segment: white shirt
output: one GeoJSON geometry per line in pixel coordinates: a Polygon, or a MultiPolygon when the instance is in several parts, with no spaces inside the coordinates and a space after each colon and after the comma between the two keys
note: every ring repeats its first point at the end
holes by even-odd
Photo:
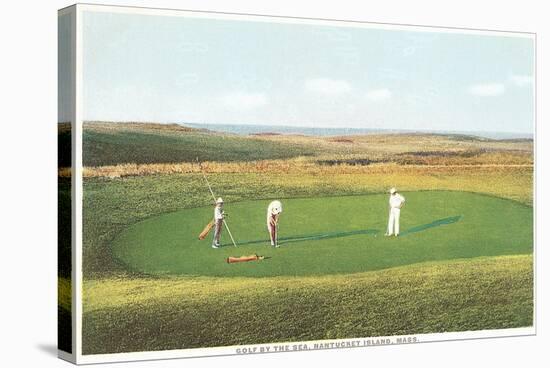
{"type": "Polygon", "coordinates": [[[277,223],[279,215],[280,214],[273,210],[276,206],[276,202],[274,201],[269,204],[267,211],[267,223],[268,225],[271,223],[271,219],[273,216],[275,223],[277,223]]]}
{"type": "Polygon", "coordinates": [[[216,220],[222,220],[224,218],[223,215],[223,211],[222,207],[218,206],[215,207],[214,218],[216,220]]]}
{"type": "Polygon", "coordinates": [[[405,198],[401,195],[399,193],[395,193],[397,194],[390,195],[389,204],[391,208],[395,208],[399,209],[405,201],[405,198]]]}

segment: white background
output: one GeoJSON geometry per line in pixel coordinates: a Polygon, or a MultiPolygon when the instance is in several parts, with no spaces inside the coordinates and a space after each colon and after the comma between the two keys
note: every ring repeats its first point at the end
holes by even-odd
{"type": "MultiPolygon", "coordinates": [[[[57,9],[73,3],[59,0],[15,2],[3,2],[0,17],[0,158],[1,162],[0,191],[0,277],[0,365],[5,367],[24,366],[56,367],[70,364],[56,359],[56,229],[57,45],[57,9]]],[[[320,18],[536,32],[538,40],[538,159],[537,238],[537,280],[538,336],[420,344],[416,345],[220,358],[209,358],[132,363],[132,367],[237,366],[243,367],[300,365],[355,366],[396,366],[449,367],[482,366],[512,367],[541,366],[550,360],[544,348],[550,345],[548,317],[548,272],[543,265],[550,263],[545,248],[548,238],[543,232],[548,220],[542,213],[549,198],[542,189],[549,185],[545,169],[548,165],[548,139],[544,101],[550,102],[548,73],[543,64],[550,65],[550,28],[543,1],[429,1],[425,0],[372,2],[339,0],[330,2],[273,0],[261,2],[252,0],[142,1],[109,1],[110,5],[131,5],[320,18]]]]}

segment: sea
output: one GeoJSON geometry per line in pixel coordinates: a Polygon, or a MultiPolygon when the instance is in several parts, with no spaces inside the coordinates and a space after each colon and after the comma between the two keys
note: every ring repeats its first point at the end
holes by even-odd
{"type": "Polygon", "coordinates": [[[263,134],[285,134],[315,136],[338,136],[355,135],[378,134],[420,133],[429,134],[448,134],[474,136],[482,138],[495,139],[501,140],[506,139],[533,139],[533,133],[527,133],[499,132],[475,131],[462,131],[412,130],[388,129],[355,128],[341,127],[309,127],[274,125],[230,124],[191,123],[182,123],[181,125],[202,129],[206,129],[219,132],[230,133],[240,135],[263,134]]]}

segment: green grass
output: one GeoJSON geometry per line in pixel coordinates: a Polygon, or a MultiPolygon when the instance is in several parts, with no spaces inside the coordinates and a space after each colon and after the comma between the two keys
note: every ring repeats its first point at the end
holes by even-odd
{"type": "MultiPolygon", "coordinates": [[[[209,174],[214,191],[222,195],[227,202],[233,202],[271,198],[314,197],[348,195],[363,195],[367,193],[381,193],[393,185],[405,191],[444,189],[483,192],[503,197],[517,199],[528,205],[532,200],[532,171],[510,169],[506,171],[483,170],[474,172],[457,170],[444,172],[432,171],[372,173],[347,175],[329,174],[296,174],[270,175],[267,181],[265,175],[257,173],[209,174]]],[[[154,216],[196,207],[202,207],[211,202],[210,195],[200,174],[175,174],[171,175],[139,176],[112,179],[102,178],[88,178],[84,179],[83,226],[84,278],[100,278],[129,273],[125,266],[116,262],[112,254],[112,241],[129,226],[154,216]]],[[[283,219],[282,227],[288,221],[283,219]]],[[[259,225],[262,232],[265,225],[259,225]]],[[[381,216],[383,220],[387,214],[381,216]]]]}
{"type": "MultiPolygon", "coordinates": [[[[390,165],[379,170],[351,173],[322,166],[306,172],[241,172],[238,162],[231,171],[208,174],[216,192],[228,202],[229,222],[239,242],[245,243],[238,249],[229,246],[216,251],[209,247],[210,238],[200,243],[195,238],[212,215],[211,199],[200,173],[191,173],[84,179],[83,222],[83,353],[88,354],[203,347],[254,343],[524,327],[533,325],[532,218],[532,167],[412,168],[390,165]],[[395,185],[407,195],[407,204],[402,214],[402,239],[381,238],[387,218],[387,195],[376,195],[395,185]],[[281,236],[287,243],[275,251],[263,245],[266,239],[265,214],[268,198],[284,198],[285,211],[281,220],[281,236]],[[226,256],[254,253],[274,256],[262,262],[228,265],[223,262],[226,256]],[[330,197],[332,214],[324,213],[319,197],[330,197]],[[323,220],[317,224],[304,216],[313,207],[323,220]],[[511,200],[457,191],[483,193],[511,200]],[[446,189],[454,192],[415,192],[446,189]],[[364,199],[367,208],[358,208],[364,199]]],[[[247,138],[156,126],[102,124],[92,129],[85,127],[84,144],[85,166],[125,163],[190,162],[198,156],[201,160],[247,161],[321,154],[320,159],[348,159],[348,154],[385,159],[401,152],[461,150],[464,142],[450,143],[445,137],[361,137],[353,145],[303,137],[247,138]]],[[[503,146],[500,142],[468,142],[467,149],[521,149],[530,153],[531,144],[503,146]]],[[[499,152],[489,163],[502,159],[499,152]]]]}
{"type": "Polygon", "coordinates": [[[71,353],[72,351],[72,299],[71,280],[70,278],[58,277],[58,349],[71,353]]]}
{"type": "MultiPolygon", "coordinates": [[[[134,123],[85,122],[83,134],[83,162],[86,167],[122,164],[147,164],[193,162],[197,157],[202,161],[233,162],[247,162],[261,160],[273,160],[309,156],[317,156],[322,164],[350,163],[362,165],[374,162],[392,162],[400,164],[444,164],[487,163],[532,164],[532,140],[502,141],[476,138],[460,139],[453,135],[413,134],[382,134],[340,137],[321,137],[294,135],[256,136],[246,136],[213,132],[171,124],[134,123]]],[[[60,143],[66,142],[67,132],[60,129],[59,138],[60,143]]]]}
{"type": "Polygon", "coordinates": [[[72,236],[71,221],[72,200],[71,195],[71,179],[58,177],[58,182],[58,276],[63,277],[71,277],[71,240],[72,236]]]}
{"type": "Polygon", "coordinates": [[[533,300],[532,255],[484,257],[465,260],[425,263],[357,274],[310,277],[240,278],[179,277],[99,280],[86,282],[84,290],[83,341],[83,354],[92,354],[174,349],[327,339],[397,335],[521,327],[533,325],[533,300]]]}
{"type": "Polygon", "coordinates": [[[299,276],[362,272],[405,265],[419,262],[511,254],[531,254],[533,241],[531,208],[509,200],[463,192],[426,192],[404,193],[408,201],[402,212],[402,236],[396,239],[383,237],[387,221],[387,195],[377,195],[291,199],[283,200],[284,211],[280,223],[280,249],[268,247],[265,213],[269,200],[227,203],[225,209],[230,215],[228,222],[240,247],[234,248],[226,231],[222,233],[223,248],[217,250],[210,248],[211,236],[200,242],[197,237],[204,225],[212,219],[212,207],[194,208],[154,217],[131,226],[120,234],[113,243],[114,256],[132,270],[148,274],[178,274],[226,277],[231,276],[299,276]],[[226,264],[225,257],[253,254],[273,257],[267,260],[242,264],[226,264]]]}
{"type": "Polygon", "coordinates": [[[83,135],[83,166],[92,166],[113,165],[121,163],[134,163],[138,164],[159,163],[192,162],[197,158],[202,161],[218,161],[227,162],[244,160],[282,159],[300,156],[309,156],[315,152],[311,145],[303,145],[280,142],[273,142],[247,137],[224,135],[200,132],[186,132],[182,134],[133,130],[129,131],[121,130],[114,133],[94,130],[85,128],[83,135]]]}
{"type": "Polygon", "coordinates": [[[72,259],[71,240],[72,236],[71,229],[71,179],[59,177],[58,182],[58,246],[57,250],[58,258],[58,348],[67,352],[72,352],[72,329],[71,306],[71,281],[72,259]]]}

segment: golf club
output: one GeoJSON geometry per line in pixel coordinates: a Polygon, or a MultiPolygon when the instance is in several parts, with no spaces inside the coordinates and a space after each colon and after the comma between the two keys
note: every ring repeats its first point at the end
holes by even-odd
{"type": "MultiPolygon", "coordinates": [[[[214,194],[210,184],[204,171],[201,162],[200,162],[197,157],[197,161],[200,169],[203,176],[214,201],[215,202],[216,201],[216,197],[214,194]]],[[[225,219],[224,217],[223,222],[225,227],[229,235],[234,246],[237,247],[236,243],[225,219]]]]}

